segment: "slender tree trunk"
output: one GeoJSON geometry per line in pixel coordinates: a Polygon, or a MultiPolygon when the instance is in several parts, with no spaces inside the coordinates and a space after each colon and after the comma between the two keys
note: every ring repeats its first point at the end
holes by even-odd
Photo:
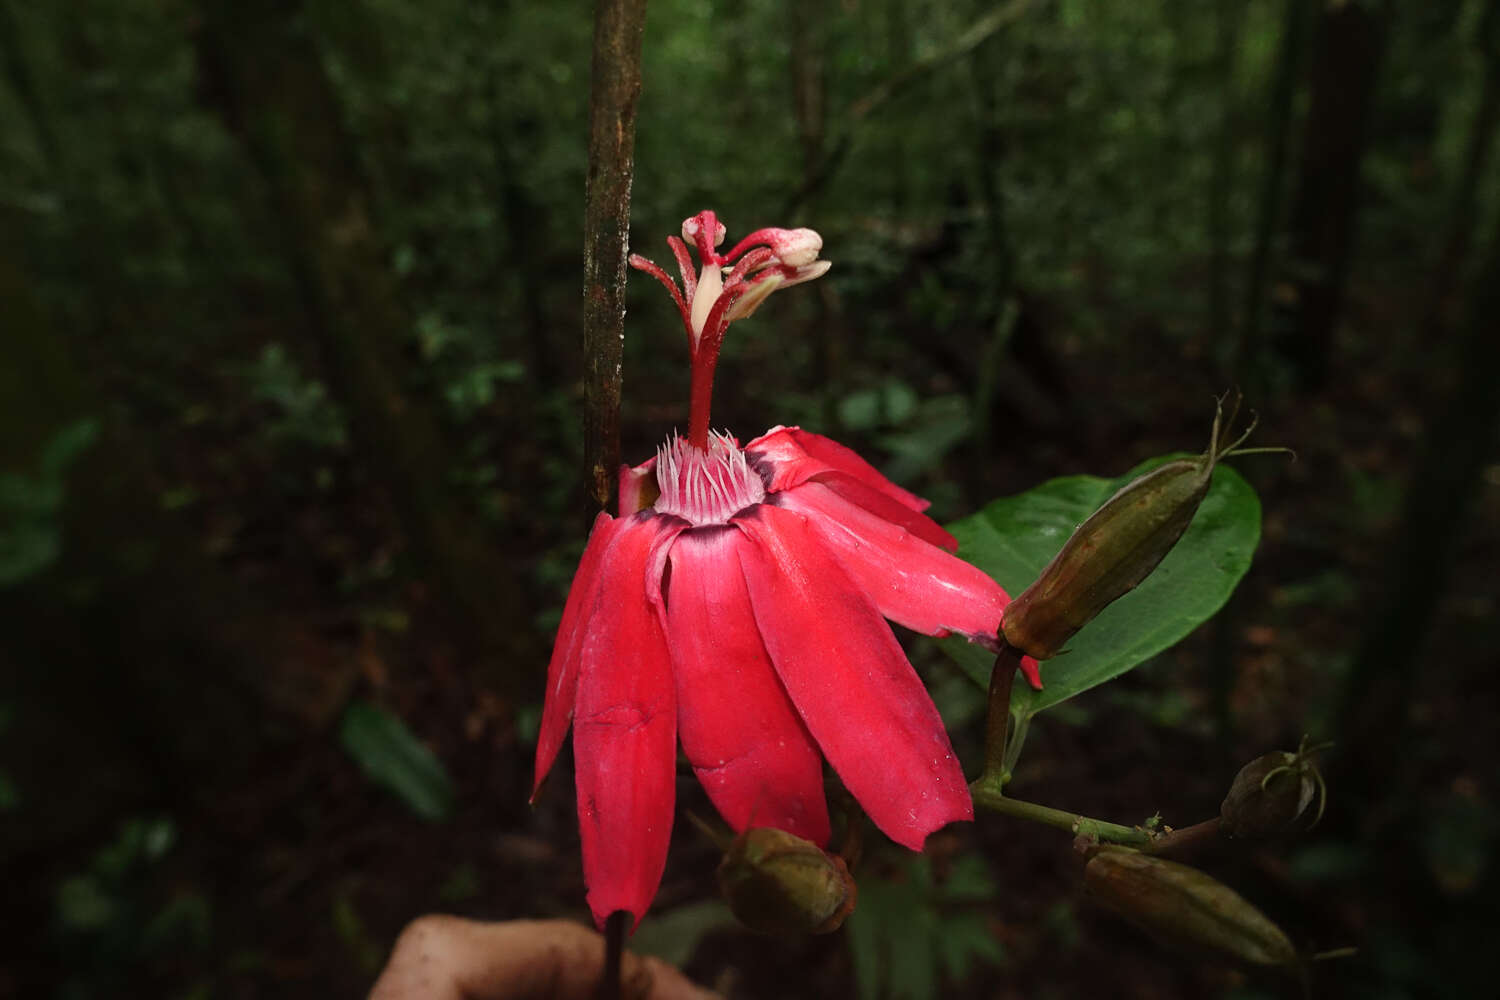
{"type": "Polygon", "coordinates": [[[514,290],[520,300],[530,358],[531,381],[541,385],[555,384],[560,376],[560,364],[543,297],[545,260],[538,260],[529,235],[544,230],[544,210],[522,182],[522,165],[516,150],[530,149],[544,124],[529,114],[514,119],[505,114],[505,81],[497,72],[486,87],[490,105],[490,142],[493,161],[495,198],[503,217],[496,227],[493,257],[497,270],[494,279],[496,291],[514,290]]]}
{"type": "Polygon", "coordinates": [[[1293,123],[1293,106],[1313,4],[1306,0],[1285,0],[1279,49],[1266,127],[1266,154],[1252,255],[1245,295],[1244,322],[1231,354],[1231,375],[1245,386],[1252,396],[1258,395],[1264,378],[1261,354],[1261,340],[1267,282],[1281,210],[1286,165],[1293,123]]]}
{"type": "Polygon", "coordinates": [[[1492,155],[1497,125],[1500,121],[1500,0],[1488,0],[1474,39],[1483,60],[1483,80],[1480,99],[1466,142],[1461,173],[1455,186],[1440,248],[1421,316],[1434,317],[1443,315],[1451,289],[1458,284],[1471,241],[1480,185],[1492,155]]]}
{"type": "MultiPolygon", "coordinates": [[[[885,5],[886,23],[886,64],[893,69],[906,66],[913,62],[914,41],[908,0],[887,0],[885,5]]],[[[905,217],[911,198],[911,161],[902,138],[898,133],[890,142],[885,152],[887,167],[892,179],[891,208],[893,218],[905,217]]]]}
{"type": "MultiPolygon", "coordinates": [[[[797,206],[797,215],[774,220],[775,225],[790,225],[803,219],[816,227],[816,201],[821,188],[816,178],[827,157],[827,78],[823,53],[827,45],[827,0],[787,0],[784,10],[788,34],[790,97],[802,159],[801,189],[808,194],[797,206]]],[[[837,405],[845,390],[843,375],[847,348],[845,333],[831,284],[819,281],[812,289],[816,312],[813,326],[819,332],[814,349],[813,383],[820,388],[823,428],[832,434],[842,431],[837,405]]]]}
{"type": "Polygon", "coordinates": [[[1233,319],[1231,312],[1230,245],[1232,237],[1230,205],[1234,184],[1234,168],[1238,146],[1237,105],[1234,81],[1238,43],[1246,5],[1244,0],[1217,0],[1215,7],[1215,34],[1211,70],[1219,101],[1219,126],[1212,159],[1209,195],[1208,218],[1210,248],[1208,302],[1209,335],[1227,341],[1233,338],[1233,319]]]}
{"type": "Polygon", "coordinates": [[[1366,126],[1373,99],[1383,45],[1383,16],[1358,0],[1324,6],[1315,33],[1312,53],[1309,109],[1302,132],[1300,167],[1290,226],[1291,246],[1286,285],[1292,293],[1279,304],[1280,316],[1273,346],[1290,364],[1295,380],[1305,390],[1324,386],[1331,366],[1332,344],[1353,250],[1361,164],[1366,144],[1366,126]]]}
{"type": "Polygon", "coordinates": [[[636,112],[641,86],[641,55],[646,12],[646,0],[598,0],[595,11],[585,220],[583,325],[586,380],[585,456],[590,498],[596,510],[615,508],[615,482],[620,463],[620,434],[619,421],[624,333],[625,293],[636,112]]]}
{"type": "MultiPolygon", "coordinates": [[[[1021,309],[1015,290],[1014,260],[1001,181],[1009,150],[1001,122],[995,70],[1004,40],[992,36],[969,53],[968,59],[977,115],[973,136],[978,191],[984,215],[986,249],[984,258],[992,268],[978,300],[974,321],[986,338],[977,375],[973,406],[975,467],[988,475],[996,472],[995,463],[988,461],[993,449],[993,427],[998,424],[996,402],[1021,309]]],[[[992,478],[982,484],[988,490],[996,484],[992,478]]]]}
{"type": "Polygon", "coordinates": [[[823,157],[826,135],[826,83],[822,53],[825,42],[821,2],[789,0],[785,10],[789,38],[793,112],[803,159],[804,182],[814,175],[823,157]]]}

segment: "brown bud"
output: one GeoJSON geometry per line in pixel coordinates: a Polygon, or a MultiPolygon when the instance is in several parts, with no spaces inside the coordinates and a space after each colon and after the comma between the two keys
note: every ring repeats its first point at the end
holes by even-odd
{"type": "Polygon", "coordinates": [[[1250,964],[1284,966],[1297,962],[1296,950],[1281,929],[1248,901],[1218,880],[1189,866],[1133,851],[1105,848],[1094,855],[1085,867],[1085,885],[1090,897],[1168,946],[1193,952],[1217,954],[1250,964]]]}
{"type": "Polygon", "coordinates": [[[817,934],[835,931],[855,908],[856,885],[841,857],[824,852],[811,842],[775,828],[750,828],[734,840],[718,869],[719,884],[734,915],[749,928],[767,934],[817,934]]]}
{"type": "Polygon", "coordinates": [[[1274,751],[1255,759],[1240,770],[1221,806],[1221,823],[1224,833],[1236,838],[1260,838],[1305,831],[1320,821],[1326,802],[1326,786],[1312,756],[1323,746],[1309,747],[1305,738],[1297,752],[1274,751]]]}
{"type": "Polygon", "coordinates": [[[1236,450],[1254,428],[1254,421],[1240,438],[1225,448],[1221,436],[1221,424],[1226,437],[1235,415],[1223,426],[1222,409],[1216,410],[1209,449],[1197,458],[1172,460],[1138,477],[1117,492],[1077,528],[1039,577],[1004,610],[1001,625],[1002,636],[1015,648],[1042,661],[1058,654],[1066,642],[1107,606],[1140,584],[1156,567],[1182,536],[1208,491],[1216,463],[1236,450]]]}

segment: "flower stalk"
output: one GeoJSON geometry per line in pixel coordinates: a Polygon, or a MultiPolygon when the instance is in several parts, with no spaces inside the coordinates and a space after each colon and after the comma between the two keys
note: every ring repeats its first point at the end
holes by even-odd
{"type": "Polygon", "coordinates": [[[638,254],[630,255],[630,266],[659,280],[668,290],[681,315],[688,338],[691,363],[690,405],[688,443],[699,449],[708,449],[713,381],[726,330],[733,321],[750,316],[770,294],[780,288],[815,279],[827,271],[831,263],[816,259],[822,247],[821,237],[811,229],[764,228],[751,233],[722,255],[718,251],[727,231],[712,210],[706,210],[684,220],[681,237],[667,238],[681,275],[681,287],[657,264],[638,254]],[[695,270],[689,245],[701,264],[695,270]]]}
{"type": "Polygon", "coordinates": [[[998,777],[984,777],[970,785],[970,790],[974,805],[998,813],[1054,827],[1077,835],[1129,846],[1143,846],[1151,843],[1157,835],[1145,828],[1125,826],[1013,798],[1003,795],[998,777]]]}
{"type": "Polygon", "coordinates": [[[1009,735],[1009,707],[1016,673],[1021,667],[1022,653],[1007,642],[1002,637],[993,668],[988,691],[985,749],[985,761],[981,781],[990,780],[997,789],[1003,788],[1011,776],[1007,757],[1007,743],[1009,735]]]}
{"type": "Polygon", "coordinates": [[[1127,826],[1010,797],[1003,794],[1002,782],[997,777],[985,776],[971,784],[970,791],[975,806],[989,811],[1046,825],[1087,839],[1132,847],[1151,855],[1173,854],[1195,847],[1206,840],[1219,838],[1219,820],[1215,818],[1184,828],[1160,832],[1141,826],[1127,826]]]}

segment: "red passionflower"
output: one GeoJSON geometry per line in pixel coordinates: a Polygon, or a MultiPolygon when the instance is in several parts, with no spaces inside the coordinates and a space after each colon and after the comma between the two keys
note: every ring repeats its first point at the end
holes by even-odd
{"type": "MultiPolygon", "coordinates": [[[[923,513],[926,502],[889,481],[853,451],[825,437],[793,427],[777,427],[741,448],[735,438],[708,430],[713,369],[728,324],[750,313],[773,289],[822,275],[821,240],[812,230],[760,229],[722,256],[716,252],[725,230],[707,210],[682,225],[703,263],[696,276],[683,240],[669,239],[683,274],[683,291],[655,264],[633,255],[631,263],[665,283],[681,310],[693,357],[690,435],[666,441],[652,460],[621,472],[620,517],[599,513],[568,596],[551,660],[535,770],[538,787],[551,767],[572,720],[579,818],[588,901],[599,924],[617,909],[643,916],[662,877],[673,819],[677,741],[717,809],[735,830],[770,825],[823,845],[831,834],[821,775],[824,757],[877,826],[896,842],[919,851],[927,835],[951,821],[973,819],[969,791],[938,713],[884,618],[932,636],[956,633],[994,644],[1006,594],[990,577],[953,555],[956,540],[923,513]]],[[[1028,678],[1037,684],[1036,662],[1027,660],[1028,678]]]]}

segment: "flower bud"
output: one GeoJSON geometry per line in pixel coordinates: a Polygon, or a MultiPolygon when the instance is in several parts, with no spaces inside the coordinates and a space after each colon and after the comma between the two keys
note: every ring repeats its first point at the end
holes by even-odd
{"type": "Polygon", "coordinates": [[[725,238],[727,230],[723,224],[717,221],[717,217],[712,212],[705,212],[686,218],[682,224],[681,233],[684,240],[690,244],[696,244],[699,234],[703,231],[706,218],[713,227],[711,246],[716,247],[722,244],[725,238]]]}
{"type": "Polygon", "coordinates": [[[801,267],[811,263],[816,259],[823,246],[821,236],[815,231],[805,227],[791,230],[779,229],[768,229],[766,241],[782,264],[795,268],[801,267]]]}
{"type": "Polygon", "coordinates": [[[1312,757],[1322,747],[1308,747],[1306,739],[1296,752],[1275,751],[1255,759],[1240,770],[1221,806],[1221,827],[1227,835],[1237,838],[1261,838],[1304,831],[1315,825],[1321,818],[1326,802],[1326,785],[1312,757]]]}
{"type": "Polygon", "coordinates": [[[1233,453],[1254,425],[1232,445],[1223,448],[1220,435],[1222,410],[1216,412],[1209,449],[1197,458],[1172,460],[1138,477],[1117,492],[1077,528],[1039,577],[1003,611],[1001,630],[1008,643],[1040,661],[1054,657],[1077,631],[1148,576],[1182,536],[1208,491],[1217,461],[1233,453]]]}
{"type": "Polygon", "coordinates": [[[1194,952],[1218,954],[1249,964],[1283,966],[1297,962],[1296,950],[1281,929],[1242,896],[1214,878],[1189,866],[1133,851],[1105,848],[1094,855],[1085,867],[1085,890],[1098,902],[1168,946],[1194,952]]]}
{"type": "Polygon", "coordinates": [[[842,858],[822,851],[815,844],[777,828],[750,828],[736,838],[718,869],[719,883],[732,912],[746,926],[761,933],[790,935],[827,933],[837,929],[854,909],[857,888],[842,858]]]}

